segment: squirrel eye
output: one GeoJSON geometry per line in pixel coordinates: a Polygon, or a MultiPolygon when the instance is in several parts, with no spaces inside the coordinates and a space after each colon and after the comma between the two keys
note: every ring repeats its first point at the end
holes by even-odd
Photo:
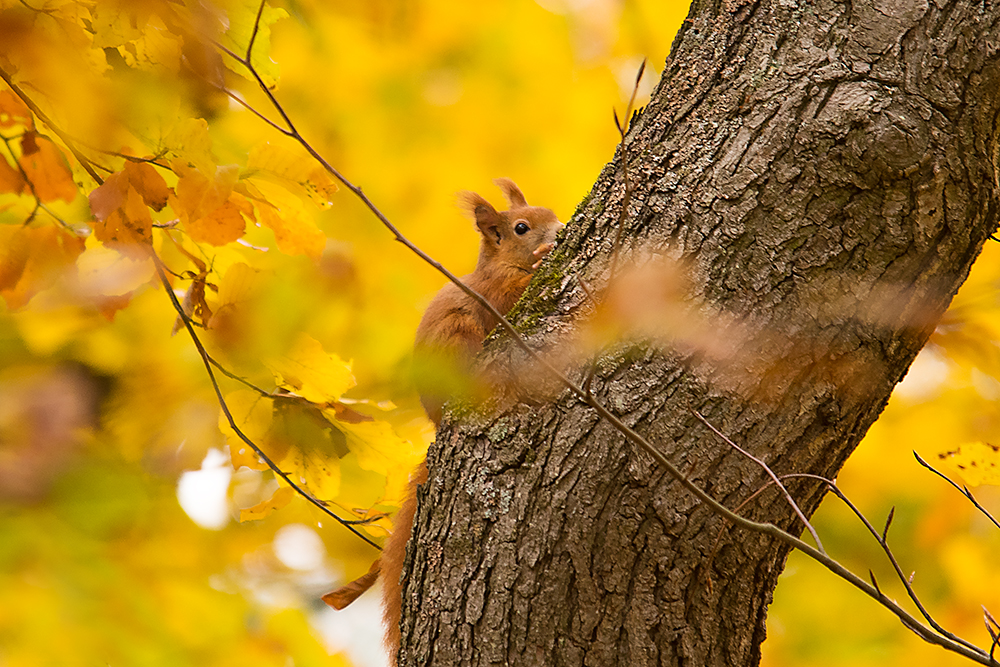
{"type": "Polygon", "coordinates": [[[515,233],[519,235],[523,235],[529,231],[529,226],[524,222],[518,222],[514,228],[515,233]]]}

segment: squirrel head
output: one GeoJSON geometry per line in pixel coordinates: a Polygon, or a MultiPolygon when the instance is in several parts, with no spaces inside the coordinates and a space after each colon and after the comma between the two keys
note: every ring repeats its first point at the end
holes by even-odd
{"type": "Polygon", "coordinates": [[[557,233],[564,225],[557,218],[554,212],[547,208],[530,206],[516,184],[508,178],[494,179],[508,203],[510,210],[498,212],[484,197],[472,192],[459,193],[459,205],[467,212],[471,214],[482,237],[479,265],[503,265],[530,273],[539,258],[533,254],[536,249],[545,244],[553,242],[557,233]]]}

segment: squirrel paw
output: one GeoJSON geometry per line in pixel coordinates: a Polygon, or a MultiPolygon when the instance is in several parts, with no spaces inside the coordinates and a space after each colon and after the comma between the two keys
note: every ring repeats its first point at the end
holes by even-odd
{"type": "Polygon", "coordinates": [[[553,241],[539,245],[533,252],[533,256],[540,258],[532,265],[532,270],[537,270],[545,256],[554,248],[555,244],[553,241]]]}

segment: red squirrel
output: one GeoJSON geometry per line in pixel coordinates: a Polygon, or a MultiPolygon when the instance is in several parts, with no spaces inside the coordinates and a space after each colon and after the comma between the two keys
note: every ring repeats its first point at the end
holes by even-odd
{"type": "MultiPolygon", "coordinates": [[[[499,312],[506,313],[520,297],[546,254],[553,248],[556,233],[564,226],[550,209],[530,206],[513,180],[503,178],[494,180],[508,202],[509,210],[499,212],[479,194],[465,191],[459,195],[459,205],[473,216],[481,238],[479,258],[474,272],[462,278],[462,282],[484,297],[499,312]]],[[[438,426],[441,419],[443,405],[451,396],[474,393],[473,362],[487,335],[499,323],[495,316],[452,283],[447,283],[437,294],[429,305],[417,329],[414,350],[415,379],[422,403],[429,417],[438,426]]],[[[341,609],[370,587],[378,577],[383,581],[383,605],[390,664],[397,664],[401,599],[400,577],[416,508],[416,489],[427,480],[426,460],[413,473],[406,498],[394,520],[394,528],[379,558],[366,575],[322,597],[332,606],[341,609]]]]}

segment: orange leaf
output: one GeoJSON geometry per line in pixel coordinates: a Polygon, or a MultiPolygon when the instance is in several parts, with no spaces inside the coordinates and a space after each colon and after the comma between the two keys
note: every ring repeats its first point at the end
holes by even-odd
{"type": "Polygon", "coordinates": [[[188,222],[187,229],[192,240],[199,242],[206,242],[217,246],[232,242],[242,237],[245,231],[245,222],[243,214],[248,208],[242,205],[246,201],[241,197],[233,193],[229,200],[202,217],[188,222]]]}
{"type": "Polygon", "coordinates": [[[120,310],[125,309],[129,304],[133,295],[129,292],[128,294],[113,296],[103,296],[94,298],[94,303],[101,315],[110,322],[114,321],[115,314],[120,310]]]}
{"type": "Polygon", "coordinates": [[[24,188],[25,182],[20,172],[12,167],[5,158],[0,158],[0,193],[7,193],[20,194],[24,188]]]}
{"type": "Polygon", "coordinates": [[[0,91],[0,129],[9,129],[17,125],[28,127],[32,127],[33,123],[32,116],[29,110],[19,98],[14,95],[12,91],[6,90],[0,91]]]}
{"type": "Polygon", "coordinates": [[[193,240],[220,246],[236,240],[245,233],[244,215],[252,217],[252,208],[242,196],[232,192],[238,178],[238,169],[235,165],[219,166],[212,178],[176,159],[170,166],[179,177],[176,192],[180,217],[193,240]]]}
{"type": "Polygon", "coordinates": [[[170,192],[165,180],[153,166],[147,163],[130,161],[125,164],[125,173],[128,177],[130,183],[142,197],[146,205],[157,211],[162,210],[167,203],[170,192]]]}
{"type": "Polygon", "coordinates": [[[277,489],[270,499],[264,501],[252,507],[240,510],[240,522],[265,518],[272,512],[288,505],[295,495],[295,491],[290,487],[284,486],[277,489]]]}
{"type": "Polygon", "coordinates": [[[258,209],[262,223],[273,231],[278,248],[286,254],[304,254],[315,260],[319,259],[326,245],[327,238],[303,212],[292,207],[287,207],[279,214],[278,209],[268,203],[259,203],[258,209]]]}
{"type": "Polygon", "coordinates": [[[16,286],[22,275],[29,256],[29,245],[26,232],[21,226],[0,225],[0,291],[9,290],[16,286]]]}
{"type": "Polygon", "coordinates": [[[49,202],[60,199],[71,203],[77,195],[77,187],[72,177],[72,173],[62,152],[54,143],[32,131],[24,133],[21,143],[22,153],[19,162],[38,199],[43,202],[49,202]]]}
{"type": "Polygon", "coordinates": [[[90,193],[89,200],[91,211],[97,219],[102,221],[109,217],[114,211],[123,207],[128,189],[128,178],[124,173],[120,172],[108,176],[104,183],[90,193]]]}
{"type": "Polygon", "coordinates": [[[119,172],[108,177],[103,184],[94,190],[89,196],[91,209],[97,219],[94,228],[96,238],[108,246],[129,254],[146,255],[143,246],[151,245],[152,218],[148,209],[141,196],[130,183],[126,172],[119,172]]]}

